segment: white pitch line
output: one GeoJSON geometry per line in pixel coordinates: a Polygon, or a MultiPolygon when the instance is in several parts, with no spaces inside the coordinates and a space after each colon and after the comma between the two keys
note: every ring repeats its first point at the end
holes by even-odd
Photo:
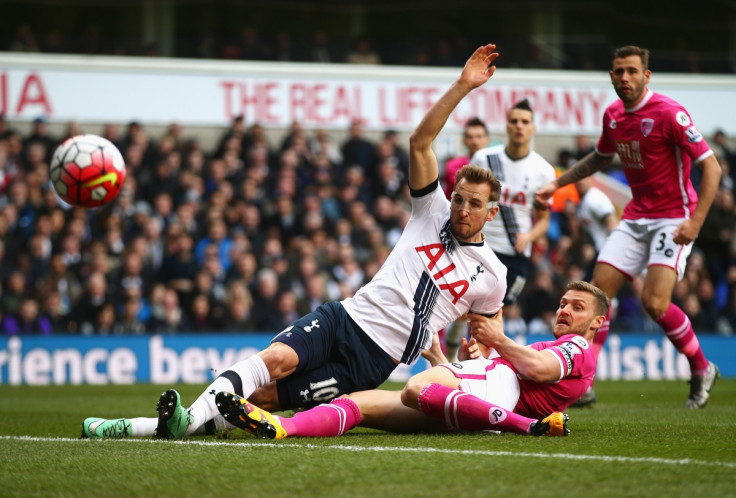
{"type": "MultiPolygon", "coordinates": [[[[714,466],[729,468],[736,468],[736,462],[711,461],[697,460],[687,458],[679,459],[671,459],[651,457],[636,457],[601,455],[582,455],[562,453],[538,453],[484,450],[469,450],[434,448],[416,448],[381,446],[322,445],[289,443],[208,441],[182,440],[168,441],[144,438],[130,438],[117,440],[104,440],[104,442],[154,444],[174,444],[196,446],[219,446],[231,448],[301,448],[358,452],[363,451],[407,453],[437,453],[446,454],[497,457],[547,458],[551,457],[560,459],[588,461],[598,461],[624,463],[651,463],[669,465],[691,465],[714,466]]],[[[0,440],[10,440],[40,442],[73,442],[89,444],[95,444],[102,441],[76,438],[49,438],[26,436],[6,436],[0,435],[0,440]]]]}

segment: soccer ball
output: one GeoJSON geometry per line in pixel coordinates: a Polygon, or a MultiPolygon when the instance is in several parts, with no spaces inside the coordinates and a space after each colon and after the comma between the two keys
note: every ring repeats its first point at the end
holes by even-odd
{"type": "Polygon", "coordinates": [[[119,150],[108,140],[97,135],[85,134],[75,136],[66,140],[55,150],[50,167],[50,178],[57,193],[63,200],[72,205],[87,208],[99,207],[113,201],[122,189],[126,176],[125,162],[119,150]]]}

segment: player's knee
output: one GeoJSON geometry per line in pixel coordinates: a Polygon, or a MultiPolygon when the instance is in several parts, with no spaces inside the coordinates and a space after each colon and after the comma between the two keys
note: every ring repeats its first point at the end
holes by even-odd
{"type": "Polygon", "coordinates": [[[424,383],[418,380],[416,376],[414,376],[407,382],[401,393],[401,400],[404,405],[408,407],[414,408],[418,408],[418,402],[417,400],[420,392],[424,385],[424,383]]]}
{"type": "Polygon", "coordinates": [[[294,372],[299,362],[299,358],[296,352],[289,346],[282,343],[274,342],[266,349],[258,353],[268,370],[272,380],[280,379],[294,372]]]}
{"type": "Polygon", "coordinates": [[[642,304],[644,308],[647,313],[651,318],[656,319],[666,312],[668,308],[671,301],[669,298],[664,298],[657,296],[643,296],[642,300],[642,304]]]}

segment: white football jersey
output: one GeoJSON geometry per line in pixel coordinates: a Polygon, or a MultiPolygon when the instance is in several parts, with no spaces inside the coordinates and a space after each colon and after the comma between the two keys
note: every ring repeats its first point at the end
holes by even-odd
{"type": "Polygon", "coordinates": [[[604,219],[610,214],[615,214],[615,208],[613,204],[606,194],[596,187],[591,187],[581,199],[577,209],[578,216],[582,226],[590,236],[594,243],[596,251],[600,251],[608,235],[608,229],[604,219]]]}
{"type": "MultiPolygon", "coordinates": [[[[523,158],[514,160],[507,155],[504,144],[478,150],[471,159],[471,163],[483,167],[490,168],[501,184],[502,190],[499,202],[500,209],[498,215],[484,226],[484,233],[493,250],[498,253],[511,256],[517,255],[513,245],[516,234],[530,231],[532,227],[532,215],[536,191],[556,178],[555,170],[545,159],[533,151],[523,158]]],[[[531,256],[531,243],[525,250],[523,255],[527,257],[531,256]]]]}
{"type": "Polygon", "coordinates": [[[431,347],[432,335],[470,311],[487,315],[495,313],[501,308],[506,288],[506,268],[498,259],[487,243],[459,243],[450,232],[450,204],[437,182],[420,192],[413,192],[412,214],[401,237],[384,264],[369,283],[342,302],[348,314],[365,333],[394,359],[406,364],[414,364],[418,359],[422,351],[431,347]]]}

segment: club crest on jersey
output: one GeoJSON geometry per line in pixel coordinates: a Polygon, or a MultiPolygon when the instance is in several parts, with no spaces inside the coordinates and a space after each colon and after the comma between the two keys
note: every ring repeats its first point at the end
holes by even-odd
{"type": "Polygon", "coordinates": [[[677,111],[675,118],[677,123],[684,127],[689,125],[690,123],[690,119],[688,115],[683,111],[679,111],[678,113],[677,111]]]}
{"type": "Polygon", "coordinates": [[[643,118],[640,125],[641,131],[644,137],[648,137],[651,132],[652,132],[654,123],[654,120],[650,118],[643,118]]]}
{"type": "Polygon", "coordinates": [[[484,270],[482,265],[478,265],[476,271],[476,273],[470,277],[471,281],[475,282],[477,279],[478,275],[481,275],[479,274],[484,273],[484,270]]]}

